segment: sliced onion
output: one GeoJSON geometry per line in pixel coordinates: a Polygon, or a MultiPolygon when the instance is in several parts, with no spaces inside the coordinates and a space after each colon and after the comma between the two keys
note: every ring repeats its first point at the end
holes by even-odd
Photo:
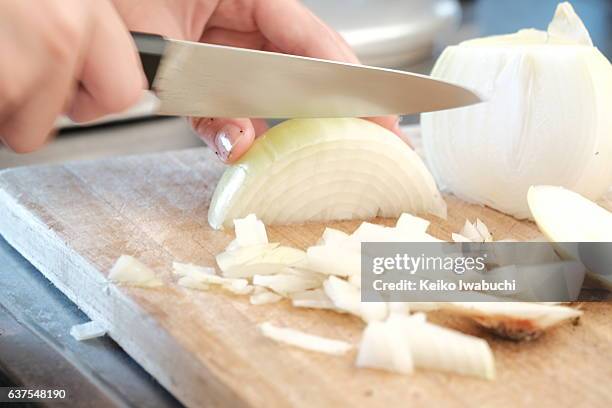
{"type": "Polygon", "coordinates": [[[268,244],[268,240],[265,227],[262,221],[257,219],[257,217],[253,214],[248,214],[245,218],[239,219],[234,219],[233,221],[235,229],[236,243],[238,246],[243,247],[268,244]]]}
{"type": "Polygon", "coordinates": [[[564,306],[538,303],[516,302],[484,302],[445,302],[441,304],[442,309],[470,317],[483,326],[490,329],[501,336],[518,340],[530,340],[538,337],[547,329],[568,320],[574,320],[581,316],[582,312],[573,308],[564,306]]]}
{"type": "Polygon", "coordinates": [[[395,326],[390,326],[384,322],[374,321],[369,323],[363,333],[356,362],[357,367],[364,367],[381,369],[402,374],[411,374],[414,369],[413,357],[408,343],[400,330],[395,326]]]}
{"type": "Polygon", "coordinates": [[[341,355],[346,354],[352,348],[351,344],[343,341],[331,339],[302,332],[294,329],[277,327],[270,323],[266,322],[258,325],[263,335],[276,341],[291,345],[299,348],[334,355],[341,355]]]}
{"type": "Polygon", "coordinates": [[[279,302],[284,298],[280,295],[267,290],[261,287],[256,287],[253,294],[250,297],[250,303],[254,305],[259,305],[279,302]]]}
{"type": "Polygon", "coordinates": [[[109,273],[108,278],[109,280],[126,285],[144,287],[157,287],[163,285],[163,283],[160,278],[158,278],[154,271],[130,255],[121,255],[117,260],[109,273]]]}
{"type": "Polygon", "coordinates": [[[265,244],[244,247],[239,247],[239,248],[223,252],[216,256],[217,265],[218,265],[223,274],[229,273],[232,268],[246,264],[262,256],[267,252],[278,247],[279,244],[275,243],[265,244]]]}
{"type": "Polygon", "coordinates": [[[612,255],[609,249],[612,241],[612,213],[574,192],[560,187],[546,186],[536,186],[529,189],[528,197],[529,207],[538,226],[542,232],[554,245],[561,255],[567,258],[582,262],[590,271],[592,276],[608,286],[612,287],[612,275],[609,267],[612,262],[612,255]]]}
{"type": "Polygon", "coordinates": [[[485,340],[446,328],[425,322],[423,314],[419,318],[394,315],[385,323],[409,345],[415,366],[468,375],[471,375],[492,380],[495,376],[494,359],[490,347],[485,340]]]}
{"type": "Polygon", "coordinates": [[[612,242],[612,213],[577,193],[560,187],[550,186],[535,186],[529,189],[528,197],[529,207],[540,230],[551,242],[612,242]]]}
{"type": "Polygon", "coordinates": [[[104,336],[107,332],[106,328],[100,322],[94,321],[89,321],[89,322],[77,325],[72,326],[70,330],[70,334],[74,339],[78,341],[82,341],[104,336]]]}
{"type": "Polygon", "coordinates": [[[403,212],[417,213],[425,211],[445,218],[446,206],[429,172],[414,151],[391,132],[376,124],[360,119],[294,119],[277,125],[256,141],[252,148],[238,163],[227,170],[221,179],[214,194],[209,211],[209,223],[214,228],[229,226],[232,220],[254,213],[267,224],[282,224],[315,221],[398,216],[403,212]]]}
{"type": "Polygon", "coordinates": [[[253,278],[253,284],[271,289],[275,292],[284,295],[294,292],[301,292],[307,290],[321,287],[322,281],[319,279],[310,278],[293,274],[277,274],[275,275],[255,275],[253,278]]]}
{"type": "Polygon", "coordinates": [[[322,289],[316,289],[299,292],[291,293],[290,296],[293,306],[296,307],[323,309],[337,310],[333,303],[325,293],[322,289]]]}

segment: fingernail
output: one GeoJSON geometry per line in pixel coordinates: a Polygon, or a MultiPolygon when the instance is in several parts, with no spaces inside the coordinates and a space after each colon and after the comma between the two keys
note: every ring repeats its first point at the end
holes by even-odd
{"type": "Polygon", "coordinates": [[[395,121],[394,129],[396,130],[400,130],[401,128],[401,122],[402,118],[401,117],[397,117],[399,118],[395,121]]]}
{"type": "Polygon", "coordinates": [[[237,126],[232,124],[229,124],[222,127],[217,133],[214,140],[215,145],[219,156],[223,161],[227,161],[229,159],[233,149],[238,143],[240,139],[243,135],[244,131],[237,126]]]}

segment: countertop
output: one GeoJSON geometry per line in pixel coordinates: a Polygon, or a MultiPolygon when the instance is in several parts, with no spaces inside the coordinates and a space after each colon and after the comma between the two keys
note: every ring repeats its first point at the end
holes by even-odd
{"type": "MultiPolygon", "coordinates": [[[[68,333],[72,325],[86,322],[88,318],[46,280],[24,259],[0,238],[0,386],[21,384],[25,386],[62,385],[72,390],[71,405],[96,407],[109,406],[138,406],[163,407],[180,406],[178,402],[163,389],[107,337],[77,343],[68,333]]],[[[59,133],[57,140],[39,152],[22,156],[0,148],[0,168],[39,163],[48,163],[97,158],[116,155],[180,149],[202,145],[185,121],[179,118],[162,118],[77,129],[59,133]]],[[[447,43],[455,43],[470,37],[510,32],[529,26],[545,28],[558,1],[540,0],[520,0],[504,2],[497,0],[464,1],[464,21],[459,32],[447,43]]],[[[590,30],[595,43],[608,57],[612,57],[612,2],[605,0],[575,0],[573,4],[590,30]]],[[[426,73],[433,63],[432,59],[406,69],[426,73]]]]}

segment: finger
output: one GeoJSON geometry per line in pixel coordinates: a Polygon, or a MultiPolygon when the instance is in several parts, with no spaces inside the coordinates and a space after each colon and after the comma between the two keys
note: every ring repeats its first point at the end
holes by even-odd
{"type": "Polygon", "coordinates": [[[255,136],[256,138],[260,136],[264,133],[269,129],[269,127],[267,123],[264,119],[251,119],[251,121],[255,131],[255,136]]]}
{"type": "Polygon", "coordinates": [[[264,36],[279,49],[286,53],[305,56],[349,62],[358,62],[357,58],[340,36],[331,29],[302,4],[295,0],[270,0],[268,1],[259,1],[254,12],[255,21],[264,36]]]}
{"type": "Polygon", "coordinates": [[[192,125],[200,137],[217,155],[222,161],[230,163],[239,159],[248,149],[254,141],[256,134],[255,129],[251,120],[243,118],[237,119],[198,118],[191,118],[192,125]]]}
{"type": "Polygon", "coordinates": [[[47,68],[49,81],[45,81],[30,98],[5,121],[0,124],[0,133],[3,137],[4,142],[14,151],[20,153],[32,152],[42,146],[49,138],[49,134],[69,97],[72,85],[72,77],[76,64],[76,58],[64,64],[51,67],[47,63],[47,68]]]}
{"type": "Polygon", "coordinates": [[[371,121],[380,125],[390,130],[406,143],[410,146],[412,146],[410,140],[406,134],[401,130],[399,117],[392,115],[390,116],[385,116],[365,118],[364,119],[371,121]]]}
{"type": "Polygon", "coordinates": [[[65,8],[49,2],[41,4],[43,14],[51,17],[47,19],[39,21],[34,32],[45,37],[43,44],[47,45],[39,50],[46,62],[39,66],[41,75],[36,84],[36,90],[29,93],[25,99],[15,107],[12,113],[4,118],[0,124],[0,134],[6,145],[18,153],[24,153],[32,151],[40,147],[47,140],[57,118],[65,106],[73,87],[73,78],[78,62],[78,49],[82,48],[83,38],[87,29],[87,12],[76,3],[68,12],[65,8]]]}
{"type": "Polygon", "coordinates": [[[88,121],[107,114],[123,111],[135,104],[141,96],[143,86],[146,82],[136,50],[130,35],[110,2],[106,1],[92,1],[94,21],[92,27],[91,38],[80,75],[81,81],[81,86],[75,97],[71,108],[68,114],[74,121],[88,121]]]}
{"type": "Polygon", "coordinates": [[[206,30],[198,41],[206,43],[231,46],[236,47],[252,49],[263,49],[267,41],[267,40],[259,31],[245,32],[222,28],[212,28],[206,30]]]}

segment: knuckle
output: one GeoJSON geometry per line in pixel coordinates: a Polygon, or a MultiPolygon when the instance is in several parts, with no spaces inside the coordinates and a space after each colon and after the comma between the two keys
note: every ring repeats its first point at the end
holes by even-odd
{"type": "Polygon", "coordinates": [[[75,58],[81,46],[81,40],[85,33],[83,22],[78,16],[65,11],[61,11],[56,14],[51,22],[50,31],[45,37],[46,45],[48,51],[52,59],[59,62],[65,62],[75,58]]]}

